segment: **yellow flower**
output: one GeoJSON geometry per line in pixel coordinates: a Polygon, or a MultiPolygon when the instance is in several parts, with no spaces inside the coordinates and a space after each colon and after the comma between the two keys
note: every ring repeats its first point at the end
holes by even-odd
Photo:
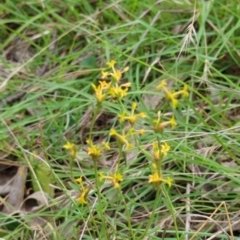
{"type": "Polygon", "coordinates": [[[64,145],[63,144],[63,148],[70,150],[74,149],[76,147],[75,144],[68,142],[64,145]]]}
{"type": "Polygon", "coordinates": [[[168,185],[170,188],[172,186],[173,180],[172,178],[168,177],[167,178],[165,181],[168,185]]]}
{"type": "Polygon", "coordinates": [[[111,87],[110,86],[109,93],[113,98],[121,99],[127,95],[128,90],[131,85],[131,83],[125,83],[127,84],[123,84],[119,86],[120,85],[116,85],[111,87]]]}
{"type": "Polygon", "coordinates": [[[183,89],[182,92],[182,97],[188,97],[189,95],[188,90],[188,86],[189,85],[185,84],[183,89]]]}
{"type": "Polygon", "coordinates": [[[117,132],[115,129],[111,129],[110,132],[110,136],[116,136],[117,139],[123,144],[129,145],[127,144],[129,144],[125,135],[121,135],[118,133],[117,132]]]}
{"type": "Polygon", "coordinates": [[[135,102],[133,102],[132,105],[132,111],[135,111],[137,107],[137,103],[135,102]]]}
{"type": "Polygon", "coordinates": [[[93,144],[92,142],[93,141],[89,139],[88,141],[87,139],[87,144],[89,145],[88,150],[88,155],[92,157],[93,159],[97,159],[101,156],[102,152],[102,149],[98,146],[93,144]]]}
{"type": "Polygon", "coordinates": [[[171,149],[169,145],[165,142],[162,144],[161,145],[161,153],[163,154],[164,158],[170,150],[171,149]]]}
{"type": "Polygon", "coordinates": [[[176,108],[178,105],[177,95],[175,94],[178,92],[173,93],[169,91],[166,89],[165,91],[166,99],[170,100],[172,103],[173,108],[176,108]]]}
{"type": "Polygon", "coordinates": [[[69,155],[73,158],[75,158],[77,153],[77,149],[75,144],[68,142],[64,145],[63,144],[63,148],[69,150],[70,150],[70,151],[69,155]]]}
{"type": "Polygon", "coordinates": [[[160,160],[163,158],[161,157],[166,157],[168,152],[169,150],[170,152],[170,146],[165,142],[162,144],[160,146],[158,142],[153,142],[153,156],[155,160],[160,160]]]}
{"type": "Polygon", "coordinates": [[[112,76],[115,81],[118,82],[119,82],[121,78],[123,73],[129,70],[129,67],[126,67],[121,71],[117,69],[115,69],[116,60],[115,62],[115,60],[111,60],[111,61],[107,63],[108,67],[110,67],[112,69],[112,73],[107,74],[111,76],[112,76]]]}
{"type": "Polygon", "coordinates": [[[120,184],[119,183],[123,181],[123,176],[119,173],[114,173],[109,176],[112,178],[112,183],[113,181],[114,188],[119,189],[120,188],[120,184]]]}
{"type": "Polygon", "coordinates": [[[163,181],[163,179],[159,173],[158,168],[157,170],[157,166],[154,162],[152,165],[152,167],[154,171],[154,173],[149,175],[149,183],[153,183],[157,185],[160,185],[163,181]]]}
{"type": "Polygon", "coordinates": [[[110,150],[110,146],[108,142],[102,142],[103,149],[108,150],[110,150]]]}
{"type": "Polygon", "coordinates": [[[120,80],[122,76],[122,72],[120,70],[116,70],[112,73],[110,73],[110,74],[116,82],[120,82],[118,81],[120,80]]]}
{"type": "Polygon", "coordinates": [[[99,81],[99,84],[103,90],[106,90],[110,88],[110,83],[108,83],[105,81],[99,81]]]}
{"type": "Polygon", "coordinates": [[[80,177],[74,180],[79,184],[82,185],[83,182],[82,177],[80,177]]]}
{"type": "Polygon", "coordinates": [[[101,181],[105,179],[106,179],[111,181],[114,187],[114,188],[118,189],[120,188],[120,184],[119,183],[123,181],[123,175],[117,172],[113,173],[108,176],[105,176],[101,171],[100,174],[100,181],[101,181]]]}
{"type": "Polygon", "coordinates": [[[110,60],[112,61],[107,62],[108,67],[109,67],[113,69],[115,65],[116,61],[114,60],[110,60]]]}
{"type": "Polygon", "coordinates": [[[88,204],[87,200],[86,199],[89,192],[89,188],[85,187],[84,187],[81,192],[80,195],[76,200],[78,203],[83,204],[88,204]]]}
{"type": "Polygon", "coordinates": [[[138,132],[141,136],[142,135],[146,133],[146,130],[145,129],[142,129],[138,130],[138,132]]]}
{"type": "Polygon", "coordinates": [[[152,164],[153,170],[154,168],[154,173],[149,175],[149,183],[153,183],[157,186],[158,186],[163,182],[167,183],[170,188],[172,185],[173,180],[169,177],[167,177],[167,179],[162,178],[162,177],[159,172],[157,168],[156,164],[152,164]]]}
{"type": "Polygon", "coordinates": [[[130,115],[126,115],[126,113],[121,113],[123,114],[118,115],[120,122],[128,121],[131,125],[134,125],[138,118],[145,118],[148,116],[145,113],[141,112],[137,114],[134,113],[136,108],[137,108],[137,103],[135,102],[133,102],[132,107],[131,113],[130,115]]]}
{"type": "Polygon", "coordinates": [[[91,139],[89,139],[86,141],[89,147],[88,148],[88,155],[92,157],[92,158],[96,160],[97,159],[102,155],[103,150],[110,150],[110,147],[108,142],[105,142],[103,141],[100,146],[96,145],[94,145],[91,139]]]}
{"type": "Polygon", "coordinates": [[[127,93],[128,89],[123,89],[120,87],[119,86],[115,87],[114,86],[110,88],[109,93],[113,98],[121,99],[127,95],[127,93]]]}
{"type": "Polygon", "coordinates": [[[154,131],[159,132],[163,130],[165,128],[170,125],[173,129],[177,124],[177,123],[175,119],[174,115],[172,115],[171,119],[168,121],[161,122],[160,120],[160,116],[159,114],[158,118],[153,121],[153,127],[154,131]]]}
{"type": "Polygon", "coordinates": [[[149,183],[153,183],[157,185],[160,185],[163,181],[162,177],[156,172],[150,175],[149,176],[149,183]]]}
{"type": "Polygon", "coordinates": [[[126,113],[124,112],[118,115],[118,116],[120,123],[123,123],[124,122],[126,117],[126,113]]]}
{"type": "Polygon", "coordinates": [[[114,129],[110,129],[110,136],[113,136],[117,134],[117,131],[114,129]]]}
{"type": "Polygon", "coordinates": [[[158,169],[156,164],[154,163],[152,163],[152,167],[156,172],[157,170],[158,169]]]}
{"type": "Polygon", "coordinates": [[[119,141],[119,142],[125,146],[126,150],[128,150],[132,148],[132,145],[128,142],[127,137],[126,135],[122,135],[118,133],[117,132],[115,129],[111,129],[110,132],[109,136],[110,135],[111,136],[115,136],[119,141]]]}
{"type": "Polygon", "coordinates": [[[176,127],[177,123],[173,114],[169,122],[172,128],[176,127]]]}
{"type": "Polygon", "coordinates": [[[108,83],[105,81],[100,81],[98,86],[95,86],[93,83],[92,86],[93,90],[94,88],[96,98],[99,104],[100,103],[101,103],[106,99],[107,95],[107,90],[109,89],[110,85],[110,83],[108,83]]]}
{"type": "Polygon", "coordinates": [[[103,89],[102,89],[101,85],[98,85],[97,87],[93,84],[92,83],[93,90],[94,88],[96,98],[99,104],[100,103],[101,103],[106,99],[107,95],[108,94],[103,93],[103,89]]]}
{"type": "Polygon", "coordinates": [[[102,76],[101,77],[102,79],[106,79],[110,74],[109,72],[105,72],[103,69],[101,72],[102,76]]]}
{"type": "MultiPolygon", "coordinates": [[[[138,130],[133,127],[130,127],[127,131],[126,135],[124,135],[128,138],[130,138],[135,135],[141,135],[145,134],[146,130],[144,129],[140,129],[138,130]]],[[[130,148],[129,149],[133,147],[131,143],[130,146],[130,148]]]]}
{"type": "Polygon", "coordinates": [[[160,84],[156,87],[158,90],[165,88],[167,85],[167,83],[165,79],[163,80],[162,80],[160,84]]]}
{"type": "Polygon", "coordinates": [[[176,108],[178,106],[178,102],[177,98],[181,95],[183,96],[181,97],[188,97],[189,95],[188,90],[188,86],[185,84],[183,89],[179,91],[175,92],[172,92],[167,89],[166,84],[167,86],[166,80],[163,80],[157,87],[157,89],[162,89],[164,91],[166,98],[167,99],[171,101],[172,103],[173,108],[176,108]]]}

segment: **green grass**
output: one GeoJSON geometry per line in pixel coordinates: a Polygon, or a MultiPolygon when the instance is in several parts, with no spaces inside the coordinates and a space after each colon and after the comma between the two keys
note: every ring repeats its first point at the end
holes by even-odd
{"type": "Polygon", "coordinates": [[[13,164],[28,167],[27,181],[23,183],[25,202],[17,209],[5,213],[2,206],[8,203],[8,194],[3,194],[1,188],[6,178],[0,171],[0,236],[4,239],[137,239],[238,239],[240,230],[238,226],[239,212],[240,139],[239,130],[240,54],[240,21],[238,1],[152,1],[79,1],[75,0],[53,1],[14,1],[0,3],[0,34],[1,38],[0,53],[0,136],[1,166],[13,164]],[[122,76],[122,83],[131,82],[131,88],[121,104],[117,101],[104,101],[100,112],[98,112],[92,84],[97,85],[101,75],[101,71],[111,59],[117,60],[116,68],[121,69],[129,65],[129,70],[122,76]],[[137,127],[146,129],[144,136],[138,136],[133,148],[125,153],[115,139],[109,136],[110,128],[127,131],[125,124],[120,124],[116,116],[124,110],[131,111],[132,101],[138,102],[137,112],[145,112],[148,117],[137,121],[137,127]],[[165,182],[158,187],[148,183],[149,175],[154,173],[151,165],[153,161],[151,143],[155,141],[167,141],[171,149],[161,163],[163,178],[170,177],[174,180],[171,188],[165,182]],[[156,90],[156,86],[165,78],[171,91],[181,90],[186,83],[189,87],[189,98],[179,98],[179,105],[175,110],[166,99],[162,90],[156,90]],[[100,160],[94,162],[88,154],[86,141],[90,133],[95,144],[108,140],[112,148],[104,153],[100,160]],[[162,121],[168,121],[173,114],[178,124],[175,128],[166,127],[163,133],[154,133],[152,121],[161,110],[162,121]],[[98,173],[112,174],[116,169],[123,175],[121,190],[114,188],[110,182],[99,182],[98,173]],[[81,176],[84,180],[83,184],[90,189],[86,205],[77,204],[76,199],[83,189],[73,180],[81,176]],[[73,160],[63,146],[68,141],[77,145],[77,157],[73,160]],[[34,210],[35,202],[27,199],[34,192],[39,194],[35,199],[40,207],[34,210]],[[43,198],[42,192],[47,193],[47,198],[43,198]]]}

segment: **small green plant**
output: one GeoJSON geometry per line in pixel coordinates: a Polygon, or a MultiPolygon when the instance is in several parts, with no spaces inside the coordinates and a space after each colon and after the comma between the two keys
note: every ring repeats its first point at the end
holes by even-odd
{"type": "MultiPolygon", "coordinates": [[[[162,121],[161,116],[161,111],[157,112],[157,118],[152,120],[147,112],[138,111],[138,103],[134,102],[128,107],[128,101],[125,101],[130,93],[131,83],[129,82],[121,84],[122,74],[128,71],[128,66],[121,71],[115,67],[116,62],[113,60],[107,63],[108,68],[101,71],[102,75],[98,85],[91,84],[95,94],[96,103],[93,109],[93,116],[88,139],[86,142],[88,147],[87,153],[93,162],[95,175],[94,179],[98,201],[101,210],[100,217],[104,223],[104,229],[107,229],[105,221],[103,201],[104,195],[102,188],[104,181],[110,181],[113,187],[118,190],[119,197],[126,206],[128,218],[129,229],[132,229],[131,222],[131,215],[127,200],[124,196],[121,186],[124,182],[125,177],[124,173],[127,166],[126,155],[135,149],[146,155],[147,164],[151,172],[148,177],[148,183],[154,185],[159,194],[161,191],[161,185],[164,183],[171,187],[173,183],[173,179],[169,176],[165,176],[162,166],[162,161],[167,155],[171,148],[167,142],[159,140],[159,134],[162,135],[165,129],[169,126],[173,128],[177,125],[174,115],[167,121],[162,121]],[[94,144],[94,129],[96,122],[96,117],[100,112],[104,112],[104,101],[109,101],[117,104],[121,110],[119,114],[116,114],[119,124],[107,130],[103,139],[108,139],[108,141],[103,141],[99,144],[94,144]],[[101,158],[107,155],[108,151],[115,151],[118,155],[116,163],[114,167],[104,171],[105,173],[100,169],[99,162],[101,158]],[[142,135],[152,134],[155,133],[156,138],[151,144],[151,150],[146,150],[146,146],[141,144],[140,139],[142,135]],[[139,127],[138,121],[142,121],[142,126],[145,126],[144,121],[150,121],[152,126],[148,129],[139,127]]],[[[178,107],[178,100],[179,96],[188,97],[188,88],[185,84],[183,90],[176,92],[172,92],[168,90],[166,80],[163,80],[157,87],[156,91],[161,90],[165,93],[167,101],[171,102],[173,108],[178,107]]],[[[88,204],[87,196],[90,191],[88,187],[85,187],[81,176],[76,180],[80,187],[80,194],[76,201],[81,204],[88,204]]],[[[76,157],[76,146],[68,142],[63,148],[70,150],[69,157],[76,157]]],[[[134,240],[134,233],[131,232],[132,237],[134,240]]],[[[127,178],[132,177],[128,175],[127,178]]]]}

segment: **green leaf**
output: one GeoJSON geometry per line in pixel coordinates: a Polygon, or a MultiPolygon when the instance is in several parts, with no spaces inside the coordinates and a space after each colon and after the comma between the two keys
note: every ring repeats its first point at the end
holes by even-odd
{"type": "Polygon", "coordinates": [[[52,176],[52,171],[44,160],[41,160],[37,157],[34,156],[37,155],[36,151],[34,155],[31,155],[31,161],[34,172],[33,174],[31,171],[31,175],[32,185],[35,193],[36,192],[41,190],[40,187],[41,187],[43,191],[49,195],[51,197],[53,197],[54,193],[54,190],[50,185],[53,179],[52,176]]]}

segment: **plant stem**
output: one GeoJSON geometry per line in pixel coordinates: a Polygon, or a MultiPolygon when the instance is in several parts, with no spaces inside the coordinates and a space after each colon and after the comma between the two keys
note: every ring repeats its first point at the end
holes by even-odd
{"type": "Polygon", "coordinates": [[[98,197],[98,202],[100,210],[100,215],[102,223],[102,231],[104,232],[105,238],[106,239],[108,239],[107,232],[107,230],[104,216],[104,212],[101,200],[101,193],[99,183],[98,171],[97,164],[97,159],[93,159],[94,163],[95,180],[96,184],[97,195],[98,197]]]}
{"type": "Polygon", "coordinates": [[[146,229],[145,230],[142,235],[141,235],[139,239],[144,239],[144,238],[147,234],[148,231],[151,226],[152,223],[154,219],[155,212],[159,203],[160,195],[160,188],[161,190],[160,186],[158,186],[156,194],[156,196],[152,211],[151,215],[147,223],[146,229]]]}

